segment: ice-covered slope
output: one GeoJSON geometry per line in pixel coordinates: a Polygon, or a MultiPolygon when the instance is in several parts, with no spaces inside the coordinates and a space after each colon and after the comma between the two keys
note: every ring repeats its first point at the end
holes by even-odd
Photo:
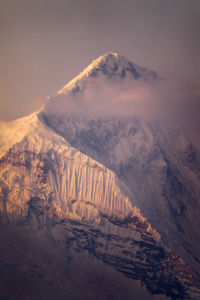
{"type": "Polygon", "coordinates": [[[33,114],[16,122],[18,129],[9,126],[10,134],[11,138],[19,128],[24,128],[19,137],[14,141],[7,145],[8,148],[5,154],[5,147],[1,153],[0,165],[1,179],[1,213],[9,219],[23,217],[28,215],[29,206],[42,205],[45,211],[49,207],[52,215],[54,213],[61,218],[69,217],[76,219],[86,219],[99,221],[101,214],[123,218],[129,215],[137,215],[144,220],[137,209],[133,207],[133,203],[120,191],[119,182],[114,173],[101,164],[71,147],[67,141],[45,125],[37,114],[33,114]]]}

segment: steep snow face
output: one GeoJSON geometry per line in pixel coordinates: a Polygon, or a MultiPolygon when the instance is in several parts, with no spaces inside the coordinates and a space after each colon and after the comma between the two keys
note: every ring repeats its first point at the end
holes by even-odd
{"type": "MultiPolygon", "coordinates": [[[[118,218],[122,220],[128,216],[137,216],[143,222],[147,221],[142,217],[139,211],[121,189],[128,190],[122,183],[120,184],[114,173],[101,164],[97,162],[73,148],[69,144],[64,138],[58,135],[51,129],[44,125],[39,116],[33,115],[31,126],[26,127],[26,119],[21,120],[24,124],[24,132],[29,132],[21,140],[13,145],[11,144],[7,153],[1,155],[0,164],[0,210],[2,215],[10,220],[21,219],[29,216],[30,209],[40,212],[44,217],[44,222],[55,215],[60,218],[68,218],[94,220],[99,222],[101,215],[118,218]]],[[[154,233],[149,224],[148,231],[154,233]]],[[[154,236],[159,237],[156,231],[154,236]]],[[[19,119],[17,124],[21,124],[19,119]]]]}
{"type": "Polygon", "coordinates": [[[155,72],[141,67],[133,63],[122,56],[121,56],[116,53],[110,52],[101,56],[95,60],[77,76],[63,87],[62,89],[58,91],[58,94],[63,94],[67,95],[72,93],[73,94],[79,94],[84,91],[85,88],[88,83],[88,80],[93,81],[102,78],[118,80],[137,80],[135,79],[149,80],[158,78],[158,76],[155,72]]]}

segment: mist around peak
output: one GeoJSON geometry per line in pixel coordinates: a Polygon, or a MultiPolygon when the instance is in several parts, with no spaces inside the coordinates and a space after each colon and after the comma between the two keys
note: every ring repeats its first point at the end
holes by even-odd
{"type": "Polygon", "coordinates": [[[177,126],[188,128],[196,128],[200,126],[197,111],[199,105],[197,89],[198,85],[182,81],[177,78],[166,79],[158,81],[153,81],[133,80],[119,81],[109,80],[103,76],[88,80],[83,91],[66,95],[62,94],[50,98],[44,107],[43,112],[60,116],[81,115],[85,116],[106,118],[115,116],[123,118],[132,117],[136,117],[151,121],[152,120],[165,120],[177,126]]]}

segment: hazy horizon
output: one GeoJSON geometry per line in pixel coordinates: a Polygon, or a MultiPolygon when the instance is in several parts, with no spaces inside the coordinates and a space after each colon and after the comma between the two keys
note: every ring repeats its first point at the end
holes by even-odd
{"type": "Polygon", "coordinates": [[[0,58],[1,66],[0,118],[4,120],[10,120],[24,115],[38,107],[43,102],[43,98],[49,95],[55,95],[59,89],[83,70],[92,60],[109,51],[117,52],[132,61],[142,66],[147,67],[176,80],[182,81],[186,88],[188,86],[190,90],[192,85],[199,98],[199,88],[200,62],[199,58],[200,44],[199,30],[200,26],[200,2],[193,0],[189,1],[155,0],[129,1],[112,0],[106,1],[88,0],[84,1],[60,0],[56,1],[48,0],[22,0],[16,1],[12,0],[4,1],[0,2],[1,24],[1,54],[0,58]]]}

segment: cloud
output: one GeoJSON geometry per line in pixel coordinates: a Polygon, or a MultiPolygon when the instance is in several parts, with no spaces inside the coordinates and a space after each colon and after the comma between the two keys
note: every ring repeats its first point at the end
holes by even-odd
{"type": "Polygon", "coordinates": [[[186,78],[182,78],[174,77],[169,80],[151,81],[137,80],[133,81],[115,82],[101,78],[89,81],[87,84],[83,94],[76,97],[60,95],[50,98],[44,108],[44,112],[50,115],[55,115],[59,118],[68,117],[76,115],[88,118],[107,118],[116,116],[120,118],[127,118],[136,117],[148,121],[163,121],[172,126],[178,127],[185,130],[196,131],[200,128],[200,120],[199,116],[200,106],[200,82],[193,80],[191,81],[186,78]]]}
{"type": "Polygon", "coordinates": [[[114,115],[123,116],[129,116],[139,114],[145,110],[145,106],[150,106],[154,102],[155,98],[153,94],[153,83],[149,84],[141,80],[124,82],[121,81],[113,82],[111,80],[107,80],[103,78],[98,78],[98,80],[92,80],[87,83],[85,88],[83,94],[77,95],[73,97],[71,96],[59,95],[55,97],[50,98],[50,100],[45,107],[45,111],[50,114],[59,114],[63,115],[78,114],[93,116],[105,117],[114,115]]]}

